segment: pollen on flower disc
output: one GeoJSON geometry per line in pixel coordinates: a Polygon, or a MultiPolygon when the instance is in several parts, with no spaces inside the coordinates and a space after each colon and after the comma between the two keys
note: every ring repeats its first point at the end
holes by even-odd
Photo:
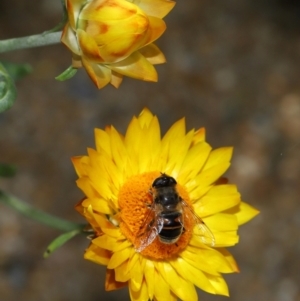
{"type": "MultiPolygon", "coordinates": [[[[149,214],[154,218],[155,214],[151,211],[150,207],[153,202],[153,197],[151,193],[152,182],[161,175],[161,172],[148,172],[129,178],[121,188],[119,192],[118,200],[120,209],[120,228],[123,234],[136,246],[138,239],[138,235],[144,226],[149,214]]],[[[157,236],[154,241],[141,251],[141,254],[150,258],[157,259],[164,259],[174,257],[187,246],[192,235],[192,230],[194,226],[194,220],[192,214],[188,210],[185,212],[184,225],[184,230],[179,239],[176,243],[168,244],[161,242],[157,236]]],[[[188,194],[183,186],[177,184],[176,187],[178,193],[185,201],[190,207],[191,205],[188,194]]]]}

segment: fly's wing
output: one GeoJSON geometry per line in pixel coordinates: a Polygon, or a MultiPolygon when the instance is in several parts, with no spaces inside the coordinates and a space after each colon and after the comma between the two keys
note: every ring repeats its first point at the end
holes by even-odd
{"type": "Polygon", "coordinates": [[[149,207],[149,210],[144,222],[141,228],[138,232],[136,238],[134,242],[134,246],[137,252],[141,252],[142,251],[149,245],[153,242],[160,232],[163,226],[163,221],[161,218],[157,217],[157,214],[155,210],[155,206],[153,203],[150,209],[149,207]]]}
{"type": "Polygon", "coordinates": [[[215,244],[215,239],[213,234],[203,221],[193,210],[186,202],[182,199],[181,203],[184,210],[185,215],[184,213],[185,218],[189,218],[190,217],[186,214],[188,210],[189,211],[194,219],[195,225],[193,229],[193,234],[197,236],[201,241],[203,243],[210,246],[214,246],[215,244]]]}

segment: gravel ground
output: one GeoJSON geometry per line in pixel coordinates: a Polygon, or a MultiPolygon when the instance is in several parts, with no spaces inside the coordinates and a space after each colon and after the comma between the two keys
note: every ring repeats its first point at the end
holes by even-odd
{"type": "MultiPolygon", "coordinates": [[[[206,126],[208,142],[214,147],[233,145],[235,149],[232,166],[227,175],[233,183],[237,184],[244,200],[258,208],[262,213],[250,223],[242,227],[240,244],[231,249],[240,266],[241,274],[227,276],[232,301],[300,301],[300,277],[299,242],[300,210],[299,200],[300,186],[300,67],[300,1],[266,0],[257,1],[233,0],[190,0],[180,1],[166,19],[168,29],[158,43],[169,63],[158,67],[159,80],[157,84],[141,82],[126,78],[118,90],[110,86],[98,92],[82,69],[76,77],[64,83],[53,80],[71,63],[70,55],[62,45],[19,51],[1,55],[0,59],[21,63],[28,62],[33,66],[33,73],[18,83],[18,98],[12,109],[0,116],[0,161],[17,164],[18,172],[14,179],[1,179],[0,188],[12,193],[35,206],[72,221],[83,221],[72,207],[82,196],[75,184],[76,177],[70,161],[71,156],[86,154],[86,147],[94,147],[93,128],[112,124],[123,133],[132,116],[137,114],[146,106],[159,116],[164,131],[177,119],[186,116],[187,128],[206,126]]],[[[129,300],[127,289],[108,293],[103,291],[104,268],[83,260],[82,255],[88,243],[84,237],[75,238],[46,260],[41,257],[47,245],[59,232],[22,217],[11,209],[0,204],[0,301],[68,301],[129,300]]],[[[34,0],[30,1],[0,0],[0,39],[36,34],[54,27],[60,20],[60,2],[51,0],[34,0]]],[[[200,299],[211,301],[227,300],[226,298],[199,292],[200,299]]]]}

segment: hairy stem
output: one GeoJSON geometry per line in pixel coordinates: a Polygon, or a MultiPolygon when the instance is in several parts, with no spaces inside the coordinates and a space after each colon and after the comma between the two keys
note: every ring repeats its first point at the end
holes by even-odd
{"type": "Polygon", "coordinates": [[[0,53],[21,49],[37,47],[55,44],[60,43],[61,34],[63,34],[60,32],[53,32],[49,33],[45,33],[18,38],[14,38],[5,40],[0,40],[0,53]]]}
{"type": "Polygon", "coordinates": [[[83,228],[84,225],[71,222],[49,214],[43,211],[33,207],[27,204],[20,200],[16,197],[5,193],[0,190],[0,202],[1,202],[11,207],[17,211],[30,218],[44,224],[57,229],[64,231],[70,231],[83,228]]]}

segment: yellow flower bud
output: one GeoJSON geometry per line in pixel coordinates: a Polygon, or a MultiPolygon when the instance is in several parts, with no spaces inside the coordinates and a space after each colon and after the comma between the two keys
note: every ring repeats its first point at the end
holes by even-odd
{"type": "Polygon", "coordinates": [[[66,0],[66,5],[68,13],[69,21],[64,28],[61,41],[73,52],[73,68],[84,66],[89,75],[99,89],[110,83],[116,87],[121,84],[123,75],[146,81],[157,81],[157,74],[153,64],[157,64],[165,62],[164,54],[152,43],[160,37],[166,28],[165,22],[161,19],[174,7],[174,2],[167,0],[135,0],[131,2],[124,0],[66,0]]]}

